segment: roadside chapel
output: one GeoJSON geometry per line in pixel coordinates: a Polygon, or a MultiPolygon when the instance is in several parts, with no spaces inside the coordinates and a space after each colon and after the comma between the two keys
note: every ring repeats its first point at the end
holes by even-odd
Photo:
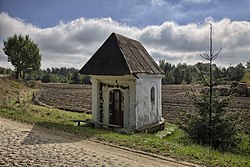
{"type": "Polygon", "coordinates": [[[140,42],[115,33],[112,33],[102,45],[81,69],[79,73],[86,75],[90,75],[92,84],[92,121],[97,123],[106,124],[118,125],[126,129],[135,130],[139,130],[149,126],[159,125],[163,123],[161,103],[161,80],[164,73],[149,54],[140,42]]]}

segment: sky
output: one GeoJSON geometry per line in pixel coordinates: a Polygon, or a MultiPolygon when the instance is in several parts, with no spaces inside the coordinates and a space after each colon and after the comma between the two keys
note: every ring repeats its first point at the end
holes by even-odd
{"type": "Polygon", "coordinates": [[[213,24],[213,48],[215,52],[221,48],[222,50],[215,62],[219,66],[225,66],[236,65],[240,63],[246,64],[250,57],[250,0],[69,0],[0,0],[0,67],[4,67],[8,68],[12,67],[2,49],[4,41],[14,34],[29,35],[33,41],[37,43],[40,49],[42,56],[42,69],[54,67],[70,67],[81,68],[113,31],[120,34],[140,41],[155,60],[155,61],[164,60],[173,64],[183,63],[194,64],[203,60],[199,55],[209,51],[209,23],[213,24]]]}

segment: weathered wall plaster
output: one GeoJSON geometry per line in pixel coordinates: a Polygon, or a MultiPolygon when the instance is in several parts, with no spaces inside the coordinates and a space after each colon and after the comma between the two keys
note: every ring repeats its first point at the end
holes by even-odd
{"type": "Polygon", "coordinates": [[[162,118],[161,103],[161,83],[162,75],[158,75],[138,74],[139,79],[132,75],[122,76],[91,76],[92,88],[92,120],[96,122],[100,122],[100,107],[103,113],[102,122],[108,124],[109,122],[109,99],[110,91],[117,89],[123,93],[124,97],[124,128],[131,129],[138,129],[142,127],[147,125],[156,124],[160,122],[162,118]],[[151,98],[151,89],[153,86],[155,90],[154,95],[155,98],[153,104],[151,98]],[[100,100],[100,95],[103,100],[100,100]]]}
{"type": "Polygon", "coordinates": [[[138,75],[139,79],[136,80],[136,116],[137,114],[136,121],[136,126],[138,130],[144,126],[145,126],[159,123],[162,119],[161,98],[161,80],[163,76],[161,75],[160,75],[139,74],[138,75]],[[155,92],[154,96],[155,98],[153,104],[151,101],[151,90],[152,86],[155,89],[154,94],[155,92]]]}

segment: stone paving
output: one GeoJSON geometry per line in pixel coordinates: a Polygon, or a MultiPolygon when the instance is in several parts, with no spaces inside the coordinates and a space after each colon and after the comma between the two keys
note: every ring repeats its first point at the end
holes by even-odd
{"type": "Polygon", "coordinates": [[[145,154],[138,153],[131,151],[118,148],[92,141],[73,135],[64,133],[26,124],[5,119],[0,117],[0,167],[15,166],[32,166],[36,167],[49,166],[69,166],[104,167],[108,166],[113,167],[134,166],[132,167],[143,166],[175,167],[194,166],[187,163],[181,163],[174,160],[167,160],[150,156],[145,154]]]}
{"type": "Polygon", "coordinates": [[[1,125],[0,126],[0,166],[130,166],[129,164],[125,164],[116,162],[116,160],[106,156],[100,156],[93,151],[87,150],[76,143],[60,143],[56,140],[50,141],[54,139],[48,138],[43,138],[34,134],[35,135],[30,135],[28,131],[20,131],[1,125]]]}

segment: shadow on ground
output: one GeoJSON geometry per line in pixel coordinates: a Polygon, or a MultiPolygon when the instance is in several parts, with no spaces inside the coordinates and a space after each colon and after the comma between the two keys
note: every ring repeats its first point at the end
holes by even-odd
{"type": "Polygon", "coordinates": [[[23,133],[28,133],[27,135],[21,143],[21,144],[28,145],[46,144],[65,143],[71,143],[81,141],[86,139],[86,137],[74,135],[74,134],[67,133],[63,132],[64,127],[66,129],[81,128],[83,127],[78,127],[70,125],[65,125],[59,124],[48,122],[38,122],[40,123],[36,123],[30,131],[23,131],[23,133]],[[61,126],[60,128],[58,127],[61,126]]]}

